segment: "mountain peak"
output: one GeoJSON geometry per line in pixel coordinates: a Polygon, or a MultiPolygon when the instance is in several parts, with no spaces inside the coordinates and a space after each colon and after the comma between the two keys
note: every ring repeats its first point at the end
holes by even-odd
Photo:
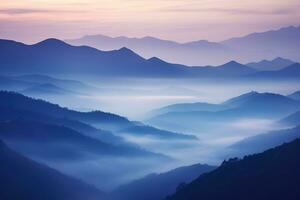
{"type": "Polygon", "coordinates": [[[121,48],[117,51],[130,52],[134,52],[132,50],[126,47],[123,47],[121,48]]]}
{"type": "Polygon", "coordinates": [[[246,66],[233,60],[231,61],[230,61],[218,67],[234,68],[241,67],[246,67],[246,66]]]}
{"type": "Polygon", "coordinates": [[[48,45],[51,46],[63,46],[70,45],[61,40],[54,38],[49,38],[47,39],[46,39],[40,42],[35,44],[36,45],[41,46],[45,46],[43,45],[48,46],[48,45]]]}
{"type": "Polygon", "coordinates": [[[152,63],[168,63],[164,61],[157,57],[152,57],[147,60],[148,61],[152,63]]]}
{"type": "Polygon", "coordinates": [[[230,61],[227,63],[225,64],[227,64],[234,65],[232,64],[237,65],[243,65],[233,60],[231,61],[230,61]]]}

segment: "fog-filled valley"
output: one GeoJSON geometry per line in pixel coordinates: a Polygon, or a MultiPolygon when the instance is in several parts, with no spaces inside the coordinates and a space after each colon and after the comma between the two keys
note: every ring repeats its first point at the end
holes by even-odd
{"type": "MultiPolygon", "coordinates": [[[[34,185],[39,186],[41,191],[46,191],[49,186],[54,195],[48,199],[92,199],[127,200],[194,199],[200,197],[204,199],[217,199],[221,197],[210,194],[213,187],[219,188],[225,199],[229,196],[227,191],[235,190],[245,178],[242,174],[248,172],[257,178],[261,175],[254,170],[255,166],[265,172],[274,161],[275,168],[263,176],[268,179],[282,167],[281,159],[291,167],[296,175],[295,183],[299,174],[296,168],[299,164],[299,159],[294,162],[284,159],[289,155],[294,156],[299,150],[300,124],[300,64],[295,60],[279,57],[260,61],[256,60],[245,64],[230,59],[220,65],[194,66],[170,63],[157,57],[145,58],[127,47],[108,51],[85,46],[73,45],[58,39],[52,38],[30,45],[10,40],[0,40],[0,160],[5,163],[0,169],[0,174],[7,174],[1,184],[12,179],[16,184],[0,190],[6,199],[14,199],[13,193],[20,191],[16,199],[46,199],[42,193],[33,193],[34,185]],[[35,173],[39,174],[32,181],[32,185],[23,191],[24,183],[35,173]],[[217,184],[226,185],[224,177],[234,181],[224,188],[217,184]],[[22,173],[22,168],[28,172],[25,177],[22,173]],[[198,193],[197,187],[206,189],[207,193],[203,189],[198,193]],[[68,186],[64,189],[60,188],[63,184],[68,186]],[[236,168],[238,173],[231,175],[236,168]]],[[[278,178],[286,181],[283,174],[279,173],[278,178]]],[[[258,180],[251,180],[250,187],[258,180]]],[[[282,185],[275,185],[273,189],[282,185]]]]}

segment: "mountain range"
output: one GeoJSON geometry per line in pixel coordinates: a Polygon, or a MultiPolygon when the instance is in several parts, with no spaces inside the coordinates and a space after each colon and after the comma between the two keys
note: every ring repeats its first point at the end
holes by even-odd
{"type": "MultiPolygon", "coordinates": [[[[118,50],[106,51],[102,51],[86,46],[72,46],[62,41],[55,39],[48,39],[36,44],[30,45],[8,40],[0,40],[0,55],[3,65],[0,70],[0,74],[4,76],[11,75],[13,76],[27,74],[40,74],[57,75],[61,74],[68,75],[86,75],[94,77],[112,76],[117,77],[149,77],[156,78],[160,77],[171,78],[179,77],[186,78],[216,78],[251,77],[252,74],[261,73],[255,76],[262,76],[267,79],[276,77],[281,78],[299,78],[299,69],[298,64],[291,65],[279,71],[274,71],[276,75],[268,73],[259,72],[251,67],[241,64],[235,61],[230,61],[224,64],[217,66],[199,66],[193,67],[177,64],[168,63],[156,57],[145,59],[131,50],[124,47],[118,50]]],[[[28,79],[28,77],[20,77],[18,81],[28,79]]],[[[4,82],[8,81],[6,76],[4,82]]]]}
{"type": "Polygon", "coordinates": [[[300,27],[291,26],[282,28],[281,29],[249,34],[245,36],[230,39],[218,42],[211,42],[204,40],[195,41],[184,43],[180,43],[172,41],[159,39],[154,37],[130,38],[122,36],[120,37],[110,37],[102,35],[88,35],[78,39],[74,39],[64,40],[73,45],[86,45],[103,50],[109,50],[118,49],[122,47],[126,47],[131,49],[146,58],[157,56],[158,57],[169,62],[195,66],[212,64],[217,65],[228,62],[231,60],[235,60],[239,62],[246,63],[252,62],[256,60],[273,59],[277,57],[283,57],[300,62],[299,54],[298,50],[300,46],[299,40],[300,31],[300,27]]]}
{"type": "Polygon", "coordinates": [[[201,130],[211,130],[226,122],[243,119],[255,118],[274,119],[280,119],[289,115],[299,110],[300,108],[300,101],[298,101],[282,95],[270,93],[259,93],[254,91],[230,99],[220,104],[209,104],[199,103],[172,105],[154,111],[154,113],[162,113],[152,117],[145,121],[149,124],[160,128],[175,131],[189,131],[193,132],[201,130]]]}
{"type": "Polygon", "coordinates": [[[294,64],[294,62],[290,60],[279,57],[276,58],[272,60],[263,60],[258,62],[254,62],[246,64],[246,65],[251,67],[259,71],[275,71],[280,70],[293,64],[294,64]]]}
{"type": "MultiPolygon", "coordinates": [[[[113,114],[100,111],[88,112],[80,112],[61,107],[57,105],[45,101],[32,98],[14,92],[0,91],[0,138],[6,142],[10,147],[29,158],[47,165],[66,174],[79,178],[102,189],[108,189],[114,187],[119,184],[128,182],[134,177],[138,177],[144,174],[150,173],[153,168],[174,161],[171,157],[162,154],[154,153],[144,148],[125,140],[121,135],[114,131],[135,126],[140,123],[130,121],[123,117],[113,114]],[[147,162],[143,163],[137,162],[146,158],[147,162]],[[129,158],[132,162],[127,162],[129,158]]],[[[160,130],[161,137],[165,133],[167,137],[178,137],[179,140],[185,135],[160,130]]],[[[143,137],[143,127],[140,125],[141,131],[134,133],[143,137]]]]}

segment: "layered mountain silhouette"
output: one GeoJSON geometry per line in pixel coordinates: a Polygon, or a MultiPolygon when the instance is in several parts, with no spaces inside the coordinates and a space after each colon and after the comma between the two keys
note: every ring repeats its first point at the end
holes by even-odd
{"type": "Polygon", "coordinates": [[[43,100],[38,100],[22,95],[18,93],[2,91],[1,90],[0,95],[1,100],[0,105],[1,107],[18,109],[26,111],[34,112],[47,115],[51,117],[63,119],[66,118],[71,120],[75,120],[90,124],[94,124],[95,126],[99,126],[104,129],[119,129],[128,127],[133,124],[127,119],[123,117],[110,113],[100,111],[86,112],[80,112],[61,107],[59,105],[50,103],[43,100]]]}
{"type": "Polygon", "coordinates": [[[259,154],[247,156],[240,160],[238,159],[231,159],[223,163],[220,167],[213,171],[202,175],[195,180],[180,189],[173,195],[167,198],[170,200],[187,200],[200,199],[204,200],[235,199],[241,199],[246,200],[255,199],[259,200],[272,199],[276,200],[285,199],[295,200],[300,198],[300,193],[298,187],[298,183],[300,180],[300,162],[299,158],[300,148],[300,140],[298,139],[290,143],[271,149],[259,154]]]}
{"type": "Polygon", "coordinates": [[[211,42],[203,40],[182,43],[150,37],[139,38],[117,37],[114,38],[102,35],[89,35],[78,39],[66,40],[69,43],[75,45],[86,45],[103,50],[109,50],[118,49],[124,46],[133,50],[139,54],[147,58],[156,56],[169,62],[178,63],[195,66],[211,64],[218,65],[225,63],[231,60],[236,60],[240,62],[247,63],[257,60],[270,59],[274,59],[277,57],[282,57],[297,61],[299,62],[299,39],[300,27],[290,26],[275,30],[257,33],[253,33],[239,38],[233,38],[219,42],[211,42]]]}
{"type": "Polygon", "coordinates": [[[35,199],[54,200],[52,199],[63,200],[70,199],[79,200],[88,199],[86,200],[106,199],[105,194],[97,189],[71,177],[65,175],[55,170],[31,160],[15,152],[9,148],[0,140],[0,158],[1,162],[0,169],[1,178],[0,199],[7,199],[21,200],[28,199],[35,199]]]}
{"type": "Polygon", "coordinates": [[[0,91],[0,96],[0,137],[15,150],[29,157],[34,160],[41,162],[62,172],[80,179],[104,189],[110,189],[119,184],[128,182],[138,175],[150,173],[154,166],[157,167],[164,163],[173,161],[173,159],[164,155],[147,151],[141,148],[136,144],[129,143],[122,138],[113,134],[112,132],[95,128],[90,123],[98,125],[102,127],[116,129],[129,127],[137,124],[123,117],[116,115],[99,111],[95,112],[79,112],[63,108],[58,105],[35,99],[13,92],[0,91]],[[147,163],[140,163],[139,160],[147,159],[147,163]],[[99,121],[102,123],[95,123],[99,121]]]}
{"type": "Polygon", "coordinates": [[[72,120],[64,118],[62,119],[48,116],[48,115],[35,112],[27,111],[19,109],[12,108],[6,107],[0,107],[0,121],[4,122],[6,121],[23,120],[30,121],[34,121],[42,123],[51,124],[59,126],[63,126],[77,131],[87,136],[98,139],[105,142],[110,143],[121,145],[127,145],[124,140],[120,137],[116,136],[112,133],[108,131],[97,129],[85,123],[79,122],[81,121],[72,120]]]}
{"type": "MultiPolygon", "coordinates": [[[[125,48],[111,51],[102,51],[86,46],[72,46],[62,41],[55,39],[48,39],[33,45],[27,45],[13,41],[7,40],[0,40],[0,58],[4,64],[0,71],[1,74],[9,75],[30,74],[34,73],[55,75],[60,74],[97,76],[132,77],[168,77],[203,78],[220,78],[247,77],[255,78],[259,77],[272,78],[299,78],[299,64],[293,64],[283,69],[276,71],[263,71],[259,72],[251,67],[241,64],[235,61],[231,61],[221,65],[215,66],[189,67],[184,65],[168,63],[156,57],[145,59],[135,53],[129,49],[125,48]]],[[[25,78],[18,78],[24,81],[25,78]]]]}
{"type": "Polygon", "coordinates": [[[177,187],[181,184],[186,184],[190,182],[200,176],[201,174],[209,172],[217,167],[212,166],[199,164],[195,164],[190,166],[182,167],[171,170],[164,173],[156,174],[151,174],[141,179],[136,180],[128,184],[121,186],[115,190],[112,194],[112,199],[116,200],[120,199],[121,200],[138,200],[142,199],[147,200],[152,200],[163,199],[167,196],[173,194],[176,190],[177,187]]]}
{"type": "Polygon", "coordinates": [[[59,73],[70,74],[99,74],[97,75],[132,76],[140,75],[149,76],[153,75],[161,76],[173,76],[182,75],[183,71],[184,71],[180,65],[176,66],[167,63],[163,63],[164,68],[161,68],[161,63],[153,63],[153,59],[146,60],[127,48],[122,48],[118,50],[108,51],[102,51],[86,46],[75,47],[56,39],[48,39],[33,45],[27,45],[13,41],[5,40],[0,40],[1,54],[1,58],[3,55],[3,62],[5,67],[1,68],[1,73],[13,74],[30,73],[55,74],[59,73]],[[147,67],[151,64],[151,68],[147,67]],[[22,66],[27,66],[26,68],[22,66]]]}
{"type": "Polygon", "coordinates": [[[216,67],[188,67],[184,65],[172,64],[155,57],[148,59],[143,58],[127,48],[122,48],[118,50],[108,51],[102,51],[86,46],[73,46],[56,39],[49,39],[33,45],[27,45],[13,41],[7,40],[0,40],[0,57],[3,63],[0,73],[5,74],[28,74],[32,73],[49,74],[89,75],[106,76],[130,76],[137,77],[137,76],[150,77],[229,77],[246,75],[255,72],[256,70],[233,61],[227,63],[216,67]]]}
{"type": "Polygon", "coordinates": [[[288,59],[284,59],[284,58],[279,57],[272,60],[264,60],[257,62],[253,62],[246,64],[246,65],[251,67],[257,70],[262,71],[275,71],[280,70],[290,65],[294,64],[294,62],[288,59]]]}
{"type": "MultiPolygon", "coordinates": [[[[175,131],[195,131],[211,129],[215,127],[217,123],[222,123],[245,118],[257,118],[280,119],[299,110],[300,108],[300,102],[282,95],[270,93],[250,92],[228,100],[217,106],[219,110],[213,111],[209,111],[204,107],[202,111],[196,105],[192,111],[191,106],[188,111],[176,110],[152,117],[147,122],[152,125],[165,129],[175,131]]],[[[198,104],[192,104],[193,106],[198,104]]]]}
{"type": "Polygon", "coordinates": [[[178,63],[182,63],[188,65],[218,64],[226,62],[226,60],[222,59],[218,59],[218,62],[208,62],[208,59],[212,60],[215,53],[228,55],[229,48],[221,44],[204,40],[195,41],[186,43],[180,43],[172,41],[159,39],[152,37],[135,38],[121,37],[115,37],[115,38],[102,35],[89,35],[78,39],[67,40],[65,41],[69,43],[75,45],[86,45],[97,48],[103,50],[109,50],[118,49],[122,47],[126,47],[131,49],[143,56],[143,57],[148,58],[154,57],[156,56],[170,62],[178,63]]]}
{"type": "Polygon", "coordinates": [[[47,124],[35,121],[17,120],[13,121],[0,123],[0,129],[1,131],[0,138],[12,146],[13,148],[29,157],[42,159],[46,161],[53,160],[59,160],[63,159],[65,161],[69,160],[86,159],[92,156],[96,157],[105,156],[135,157],[138,156],[154,156],[156,155],[137,148],[130,148],[126,146],[119,146],[106,143],[96,139],[91,138],[73,130],[65,127],[47,124]]]}

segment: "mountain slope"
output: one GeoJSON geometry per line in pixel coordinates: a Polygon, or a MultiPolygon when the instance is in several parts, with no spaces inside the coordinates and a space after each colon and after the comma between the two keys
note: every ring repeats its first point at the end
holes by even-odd
{"type": "Polygon", "coordinates": [[[170,200],[192,200],[196,199],[209,200],[232,199],[238,199],[249,200],[255,199],[259,200],[272,199],[276,200],[283,199],[295,200],[300,198],[300,193],[298,188],[298,184],[300,180],[300,162],[299,158],[300,148],[300,140],[299,139],[290,143],[271,149],[259,154],[244,157],[244,159],[240,160],[233,159],[223,163],[219,168],[209,173],[202,175],[191,183],[185,186],[167,199],[170,200]]]}
{"type": "Polygon", "coordinates": [[[130,121],[123,117],[110,113],[106,113],[101,111],[85,112],[80,112],[61,107],[58,105],[54,104],[41,100],[35,99],[22,95],[18,93],[4,91],[0,91],[0,100],[1,98],[0,105],[1,107],[17,109],[21,110],[26,111],[34,112],[50,116],[56,118],[64,119],[65,118],[75,120],[94,125],[100,127],[104,129],[118,129],[127,127],[132,125],[130,121]]]}
{"type": "Polygon", "coordinates": [[[201,102],[198,102],[194,103],[185,103],[173,104],[160,108],[151,111],[149,115],[153,116],[158,115],[164,114],[170,112],[179,112],[198,111],[217,111],[221,110],[226,109],[226,106],[219,105],[217,104],[213,104],[201,102]]]}
{"type": "Polygon", "coordinates": [[[160,71],[168,71],[168,76],[174,76],[185,72],[181,67],[169,64],[161,66],[157,66],[126,48],[122,48],[118,50],[108,51],[101,51],[90,47],[84,46],[75,47],[56,39],[48,39],[33,45],[27,45],[7,40],[0,40],[0,49],[1,53],[0,57],[4,65],[1,69],[0,72],[9,74],[14,73],[20,74],[25,73],[60,74],[58,73],[69,74],[83,74],[107,76],[135,76],[139,75],[146,76],[165,76],[165,74],[160,71]],[[149,67],[150,64],[153,67],[149,67]],[[25,68],[22,66],[28,66],[25,68]]]}
{"type": "Polygon", "coordinates": [[[294,64],[294,62],[288,59],[284,59],[284,58],[279,57],[272,60],[263,60],[259,62],[254,62],[246,64],[246,65],[251,67],[257,70],[262,71],[273,71],[280,70],[290,65],[294,64]]]}
{"type": "Polygon", "coordinates": [[[139,199],[148,200],[155,200],[162,199],[171,194],[175,192],[177,187],[181,184],[190,182],[202,174],[213,170],[215,167],[207,165],[196,164],[194,165],[177,168],[164,173],[156,174],[151,174],[141,179],[136,180],[126,185],[121,186],[116,190],[112,193],[113,199],[128,200],[141,200],[139,199]]]}
{"type": "Polygon", "coordinates": [[[0,199],[7,199],[22,200],[27,199],[60,200],[72,199],[77,200],[81,200],[85,199],[89,200],[104,199],[104,194],[98,190],[82,182],[62,174],[52,169],[28,159],[18,154],[10,149],[0,140],[0,161],[1,159],[0,172],[1,176],[0,183],[1,186],[0,191],[0,199]]]}
{"type": "Polygon", "coordinates": [[[299,110],[300,108],[300,102],[279,94],[267,93],[250,92],[231,99],[230,99],[219,105],[224,110],[210,111],[200,111],[196,110],[167,112],[153,117],[146,121],[149,124],[163,129],[175,131],[193,132],[200,131],[210,131],[225,123],[228,123],[243,119],[274,119],[278,120],[299,110]]]}
{"type": "Polygon", "coordinates": [[[73,130],[65,127],[42,123],[36,121],[14,120],[15,121],[3,122],[0,123],[0,138],[9,144],[17,150],[30,157],[35,157],[46,160],[69,160],[86,159],[92,156],[98,157],[105,156],[130,157],[140,157],[155,156],[154,154],[144,151],[141,149],[109,144],[96,139],[91,138],[73,130]]]}
{"type": "Polygon", "coordinates": [[[273,78],[280,79],[298,79],[300,76],[300,65],[299,63],[295,63],[293,64],[280,70],[274,71],[265,71],[257,72],[246,76],[249,78],[262,79],[266,80],[267,79],[275,79],[273,78]]]}
{"type": "Polygon", "coordinates": [[[279,123],[280,123],[287,126],[295,126],[300,125],[300,111],[298,111],[280,120],[279,123]]]}
{"type": "Polygon", "coordinates": [[[51,117],[44,114],[28,111],[24,111],[24,110],[5,107],[0,107],[0,120],[1,122],[17,120],[22,119],[20,120],[34,121],[42,123],[50,124],[59,126],[63,126],[74,130],[83,134],[90,137],[95,138],[108,143],[117,144],[124,144],[125,146],[125,141],[121,138],[116,136],[112,133],[108,131],[97,129],[87,124],[78,121],[66,119],[66,118],[62,119],[51,117]]]}

